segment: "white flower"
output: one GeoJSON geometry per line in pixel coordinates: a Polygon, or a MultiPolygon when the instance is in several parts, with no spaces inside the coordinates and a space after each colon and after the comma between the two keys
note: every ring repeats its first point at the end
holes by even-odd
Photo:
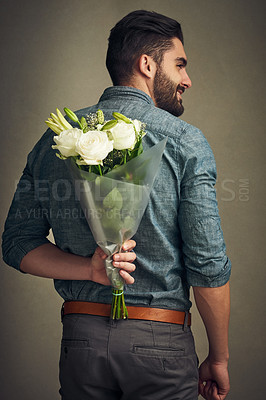
{"type": "Polygon", "coordinates": [[[113,151],[113,143],[108,137],[106,132],[98,131],[88,131],[82,135],[78,141],[76,146],[76,150],[83,160],[77,162],[78,164],[85,165],[85,164],[90,165],[95,165],[102,164],[102,160],[106,158],[109,152],[113,151]]]}
{"type": "Polygon", "coordinates": [[[141,121],[140,121],[136,119],[132,121],[138,134],[140,133],[142,125],[141,121]]]}
{"type": "Polygon", "coordinates": [[[76,150],[76,146],[77,142],[83,133],[83,131],[77,128],[72,128],[70,129],[64,130],[57,136],[53,138],[56,144],[51,147],[54,149],[58,149],[62,156],[65,157],[77,156],[78,154],[76,150]]]}
{"type": "Polygon", "coordinates": [[[118,150],[129,149],[133,149],[136,141],[136,136],[134,126],[133,124],[125,123],[124,121],[118,120],[117,124],[112,128],[109,130],[111,134],[111,138],[113,139],[114,143],[113,142],[113,147],[118,150]]]}
{"type": "Polygon", "coordinates": [[[62,131],[67,130],[72,128],[72,127],[64,117],[58,108],[56,109],[57,115],[51,112],[51,118],[48,118],[47,122],[46,120],[45,122],[51,130],[53,130],[56,134],[60,134],[62,131]]]}

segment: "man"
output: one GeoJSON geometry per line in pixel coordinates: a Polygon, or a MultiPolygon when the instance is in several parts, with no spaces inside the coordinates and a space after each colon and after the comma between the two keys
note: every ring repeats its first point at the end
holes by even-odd
{"type": "Polygon", "coordinates": [[[207,141],[199,130],[177,118],[183,113],[182,94],[192,85],[186,71],[187,58],[184,50],[181,27],[175,20],[153,12],[135,11],[123,18],[111,31],[107,56],[107,67],[114,85],[106,89],[97,105],[78,111],[80,117],[101,108],[108,120],[114,110],[134,119],[138,119],[146,124],[147,135],[143,138],[144,148],[148,148],[168,135],[168,140],[149,203],[134,240],[126,242],[123,250],[132,250],[137,242],[136,255],[131,251],[114,256],[115,262],[128,284],[125,296],[129,311],[129,320],[110,321],[106,310],[110,299],[110,289],[103,265],[105,255],[96,245],[83,215],[78,212],[78,218],[72,213],[58,217],[57,210],[81,210],[72,193],[66,197],[64,183],[70,180],[61,160],[57,159],[51,148],[53,135],[49,129],[31,152],[9,213],[3,238],[4,261],[24,272],[55,279],[55,288],[66,302],[63,311],[63,333],[60,363],[61,396],[63,400],[110,399],[196,400],[199,392],[206,400],[224,400],[229,390],[228,362],[229,280],[231,265],[227,257],[218,213],[214,186],[216,179],[215,161],[207,141]],[[196,303],[206,328],[209,342],[209,354],[199,369],[190,327],[189,286],[193,287],[196,303]],[[56,245],[47,242],[46,236],[52,227],[56,245]],[[37,193],[39,186],[35,181],[43,179],[42,193],[37,193]],[[58,191],[54,196],[55,183],[58,191]],[[40,210],[51,210],[42,214],[40,210]]]}

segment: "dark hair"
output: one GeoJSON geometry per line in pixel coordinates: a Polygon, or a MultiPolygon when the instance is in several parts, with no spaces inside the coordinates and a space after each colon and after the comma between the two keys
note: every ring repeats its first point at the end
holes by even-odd
{"type": "Polygon", "coordinates": [[[143,10],[139,10],[130,13],[118,22],[111,30],[109,40],[109,44],[107,52],[106,63],[107,68],[114,85],[126,84],[130,79],[133,73],[133,67],[143,53],[152,57],[157,64],[160,65],[164,52],[173,46],[172,39],[176,37],[183,43],[183,36],[180,24],[173,19],[157,13],[143,10]]]}

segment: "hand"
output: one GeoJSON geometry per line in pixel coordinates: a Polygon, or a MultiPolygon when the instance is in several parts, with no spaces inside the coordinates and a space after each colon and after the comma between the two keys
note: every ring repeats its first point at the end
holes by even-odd
{"type": "Polygon", "coordinates": [[[224,400],[229,392],[230,386],[229,379],[227,362],[211,362],[208,356],[201,365],[199,369],[199,393],[204,399],[209,400],[224,400]]]}
{"type": "MultiPolygon", "coordinates": [[[[133,240],[129,240],[124,243],[122,249],[127,252],[120,253],[116,253],[113,257],[114,262],[113,263],[114,267],[119,268],[121,277],[124,279],[126,284],[134,284],[134,278],[130,275],[136,268],[133,262],[136,258],[136,254],[131,251],[136,246],[136,242],[133,240]]],[[[105,267],[105,261],[108,256],[104,252],[100,247],[97,247],[94,254],[91,259],[91,265],[90,263],[91,271],[91,275],[90,280],[105,285],[111,285],[111,284],[106,274],[105,267]]]]}

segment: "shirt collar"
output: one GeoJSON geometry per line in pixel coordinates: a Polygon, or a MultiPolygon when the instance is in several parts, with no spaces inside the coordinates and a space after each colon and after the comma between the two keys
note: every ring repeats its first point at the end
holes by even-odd
{"type": "Polygon", "coordinates": [[[125,97],[133,99],[133,98],[137,98],[142,100],[149,104],[154,104],[153,100],[152,99],[149,95],[142,91],[138,89],[133,87],[123,86],[113,86],[105,89],[101,97],[100,98],[99,102],[111,99],[117,97],[125,97]]]}

